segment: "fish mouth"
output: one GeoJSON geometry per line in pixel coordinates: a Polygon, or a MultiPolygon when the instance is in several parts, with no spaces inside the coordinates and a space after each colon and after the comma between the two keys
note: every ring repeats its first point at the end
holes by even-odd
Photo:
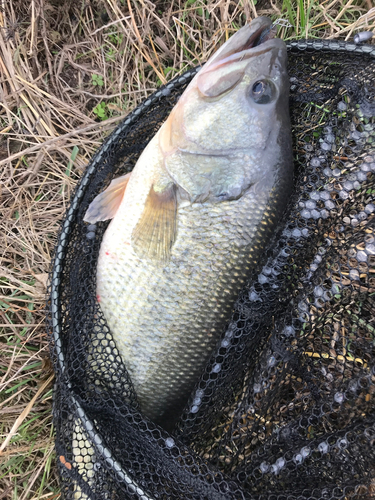
{"type": "Polygon", "coordinates": [[[229,39],[229,41],[219,50],[206,67],[209,71],[214,70],[220,67],[237,61],[241,61],[261,54],[267,52],[277,46],[286,48],[284,43],[281,39],[276,38],[277,26],[267,17],[258,17],[250,24],[245,26],[229,39]]]}
{"type": "MultiPolygon", "coordinates": [[[[250,61],[271,51],[275,51],[274,59],[280,56],[284,66],[286,51],[286,46],[283,40],[276,38],[276,25],[272,23],[270,19],[266,17],[260,17],[255,19],[252,23],[242,28],[226,42],[206,64],[196,78],[196,84],[202,96],[210,98],[215,98],[234,88],[242,79],[250,61]]],[[[255,66],[257,72],[262,69],[259,64],[255,66]]]]}
{"type": "Polygon", "coordinates": [[[237,49],[235,53],[239,53],[245,51],[263,44],[269,40],[274,39],[276,36],[277,30],[277,26],[271,23],[268,18],[257,18],[262,20],[265,19],[261,24],[261,26],[253,32],[240,50],[237,49]]]}

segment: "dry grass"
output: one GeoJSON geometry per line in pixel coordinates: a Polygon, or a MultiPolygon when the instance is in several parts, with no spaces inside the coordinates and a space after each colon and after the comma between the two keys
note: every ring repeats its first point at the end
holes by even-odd
{"type": "Polygon", "coordinates": [[[348,39],[358,30],[375,29],[375,9],[371,0],[326,0],[319,3],[315,1],[193,0],[154,3],[148,0],[95,0],[78,2],[71,0],[0,0],[0,242],[0,423],[0,499],[51,499],[59,496],[55,469],[51,420],[51,368],[48,362],[48,350],[43,311],[48,270],[58,228],[73,189],[93,153],[118,122],[161,84],[187,69],[202,62],[239,27],[258,15],[281,16],[292,24],[291,28],[280,28],[283,38],[326,37],[348,39]]]}

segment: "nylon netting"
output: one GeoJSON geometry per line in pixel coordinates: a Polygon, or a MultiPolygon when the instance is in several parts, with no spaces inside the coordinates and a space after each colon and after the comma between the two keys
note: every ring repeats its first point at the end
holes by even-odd
{"type": "Polygon", "coordinates": [[[100,241],[108,223],[87,226],[82,219],[90,201],[115,177],[132,169],[140,153],[164,120],[196,70],[188,72],[151,97],[121,124],[96,154],[75,193],[62,228],[51,273],[48,323],[51,333],[56,374],[54,409],[56,444],[63,499],[83,499],[321,499],[372,498],[375,494],[375,157],[375,48],[335,42],[295,42],[289,46],[290,98],[295,160],[295,191],[283,221],[238,300],[231,321],[172,435],[142,417],[138,411],[135,393],[95,297],[95,270],[100,241]]]}

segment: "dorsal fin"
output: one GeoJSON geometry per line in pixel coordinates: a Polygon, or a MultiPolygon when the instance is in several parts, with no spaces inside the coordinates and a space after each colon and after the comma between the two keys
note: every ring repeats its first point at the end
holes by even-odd
{"type": "Polygon", "coordinates": [[[144,209],[139,221],[133,230],[132,235],[132,245],[135,252],[139,257],[164,262],[169,260],[172,247],[176,239],[177,231],[177,187],[174,183],[170,183],[165,189],[159,190],[153,184],[147,197],[144,209]]]}
{"type": "Polygon", "coordinates": [[[105,221],[114,217],[122,201],[131,173],[129,173],[113,180],[112,180],[109,186],[92,201],[87,210],[84,217],[84,221],[94,224],[99,221],[105,221]]]}

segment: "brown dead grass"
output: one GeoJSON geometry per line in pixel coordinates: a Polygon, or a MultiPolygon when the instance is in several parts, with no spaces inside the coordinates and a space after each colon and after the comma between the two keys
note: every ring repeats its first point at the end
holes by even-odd
{"type": "MultiPolygon", "coordinates": [[[[44,323],[44,307],[47,275],[58,229],[73,189],[94,152],[117,123],[159,86],[187,69],[202,62],[239,27],[258,15],[287,16],[281,1],[225,0],[154,2],[147,0],[95,0],[78,2],[71,0],[0,0],[0,294],[0,499],[58,498],[58,489],[54,461],[51,425],[51,367],[48,362],[48,349],[44,323]],[[106,120],[100,121],[98,104],[106,120]]],[[[313,0],[305,0],[306,13],[310,6],[311,26],[324,37],[348,38],[359,29],[374,29],[375,9],[370,0],[342,2],[333,0],[314,5],[313,0]]],[[[297,29],[280,30],[285,38],[304,37],[307,28],[299,28],[301,13],[296,9],[297,29]]]]}

